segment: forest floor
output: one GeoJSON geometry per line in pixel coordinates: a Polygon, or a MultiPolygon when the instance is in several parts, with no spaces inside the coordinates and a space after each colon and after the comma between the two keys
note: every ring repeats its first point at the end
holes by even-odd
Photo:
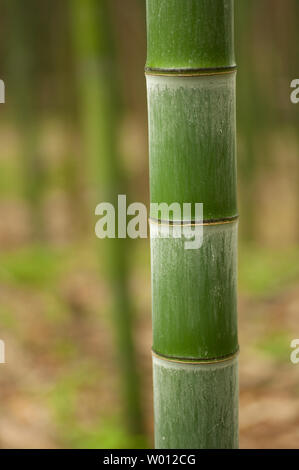
{"type": "MultiPolygon", "coordinates": [[[[89,243],[81,243],[34,246],[20,243],[12,236],[6,241],[7,249],[1,254],[0,277],[0,338],[5,341],[6,364],[0,364],[0,448],[59,448],[64,447],[107,448],[152,446],[153,423],[152,418],[150,286],[148,242],[137,242],[132,267],[131,286],[132,296],[135,300],[136,322],[135,333],[142,387],[146,433],[146,437],[132,437],[126,432],[122,417],[121,397],[119,393],[117,354],[115,350],[109,290],[109,286],[89,243]]],[[[292,249],[276,252],[254,247],[240,247],[240,270],[239,325],[241,352],[240,357],[240,448],[299,448],[299,365],[290,363],[291,340],[299,337],[298,313],[299,309],[299,294],[298,249],[292,249]]]]}

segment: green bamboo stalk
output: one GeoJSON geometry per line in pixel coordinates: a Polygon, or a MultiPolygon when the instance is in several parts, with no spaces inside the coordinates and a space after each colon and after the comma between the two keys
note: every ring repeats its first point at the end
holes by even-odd
{"type": "Polygon", "coordinates": [[[42,207],[45,183],[44,163],[41,157],[39,147],[39,118],[37,97],[38,74],[37,70],[38,64],[36,56],[36,39],[38,35],[38,24],[36,15],[32,15],[32,10],[37,6],[34,0],[25,3],[21,0],[6,0],[5,5],[9,25],[8,32],[8,52],[7,67],[11,91],[10,100],[12,107],[12,116],[20,138],[21,148],[21,165],[23,190],[24,196],[30,206],[32,229],[32,234],[35,241],[39,241],[45,237],[44,221],[42,207]]]}
{"type": "MultiPolygon", "coordinates": [[[[125,184],[117,146],[121,104],[116,78],[116,70],[112,38],[110,33],[108,4],[106,0],[71,0],[70,4],[73,41],[78,70],[80,112],[85,146],[91,184],[97,197],[96,203],[106,201],[117,204],[117,192],[125,193],[125,184]]],[[[133,318],[131,297],[129,291],[129,261],[127,255],[127,240],[123,239],[101,240],[101,258],[112,290],[116,342],[120,369],[124,406],[126,414],[126,420],[130,434],[141,434],[143,430],[143,424],[139,381],[133,331],[134,322],[133,318]]]]}
{"type": "MultiPolygon", "coordinates": [[[[203,203],[203,244],[199,249],[185,250],[185,239],[176,237],[175,228],[171,228],[169,237],[165,239],[165,216],[152,212],[151,236],[153,344],[155,442],[156,448],[236,448],[238,444],[237,309],[236,305],[237,235],[235,88],[235,65],[233,41],[233,0],[147,0],[147,29],[148,51],[146,69],[148,100],[151,203],[179,203],[182,210],[185,203],[203,203]]],[[[177,222],[191,220],[190,230],[194,229],[196,215],[194,211],[188,217],[183,214],[177,222]]],[[[170,212],[169,220],[174,217],[170,212]]]]}

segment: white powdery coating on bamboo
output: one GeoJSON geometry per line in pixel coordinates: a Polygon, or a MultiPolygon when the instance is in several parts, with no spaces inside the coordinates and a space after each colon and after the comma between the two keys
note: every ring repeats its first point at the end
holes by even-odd
{"type": "Polygon", "coordinates": [[[156,448],[187,448],[191,449],[212,448],[238,448],[238,361],[237,356],[226,361],[212,364],[193,364],[177,363],[153,357],[154,399],[155,431],[155,440],[156,448]]]}
{"type": "Polygon", "coordinates": [[[173,75],[175,76],[167,75],[146,75],[147,87],[149,93],[159,92],[166,88],[175,90],[179,88],[203,89],[205,91],[214,89],[223,86],[226,88],[230,86],[233,92],[235,88],[235,82],[236,72],[232,72],[228,73],[221,73],[210,75],[187,76],[173,75]]]}
{"type": "MultiPolygon", "coordinates": [[[[237,287],[237,249],[238,221],[232,223],[215,225],[203,225],[203,242],[201,248],[197,250],[185,250],[183,238],[165,237],[166,226],[151,224],[151,263],[153,310],[153,328],[154,338],[157,334],[168,336],[168,331],[157,331],[156,320],[162,315],[166,325],[172,325],[173,332],[177,338],[181,336],[181,325],[178,318],[174,319],[174,314],[179,308],[183,309],[185,322],[184,327],[190,331],[197,331],[200,336],[200,350],[195,358],[208,358],[208,345],[205,337],[199,327],[201,318],[199,291],[206,285],[206,279],[210,278],[211,283],[208,297],[210,305],[209,317],[212,324],[217,325],[223,302],[225,292],[230,291],[236,305],[237,287]],[[160,311],[158,300],[162,294],[168,307],[160,311]],[[183,292],[179,279],[189,280],[183,292]],[[164,286],[165,279],[169,279],[167,286],[164,286]],[[205,265],[204,275],[200,267],[205,265]],[[163,285],[163,292],[160,290],[163,285]]],[[[215,329],[215,342],[220,341],[228,334],[237,335],[236,311],[226,315],[221,314],[222,320],[222,329],[215,329]]],[[[228,351],[225,353],[232,353],[236,351],[228,351]]]]}

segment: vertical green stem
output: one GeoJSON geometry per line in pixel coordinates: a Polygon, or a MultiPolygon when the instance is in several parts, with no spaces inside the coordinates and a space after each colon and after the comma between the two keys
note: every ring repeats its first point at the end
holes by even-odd
{"type": "Polygon", "coordinates": [[[157,448],[234,448],[238,446],[237,307],[237,217],[236,178],[235,66],[233,40],[233,0],[147,0],[147,28],[148,52],[146,69],[148,98],[151,203],[178,203],[182,211],[179,219],[170,212],[166,218],[161,211],[151,212],[152,293],[155,442],[157,448]],[[202,230],[202,243],[199,249],[186,249],[186,237],[177,237],[177,228],[188,222],[190,232],[200,226],[202,230]],[[184,213],[184,203],[203,203],[203,220],[198,220],[194,209],[189,215],[184,213]],[[176,225],[171,228],[169,235],[165,237],[165,222],[176,220],[176,225]]]}
{"type": "MultiPolygon", "coordinates": [[[[125,192],[124,180],[117,147],[119,123],[119,115],[121,106],[116,79],[115,61],[113,51],[112,39],[110,34],[108,4],[106,0],[71,0],[70,5],[72,16],[72,27],[74,44],[78,69],[80,108],[89,172],[97,197],[101,197],[100,202],[106,201],[117,205],[117,192],[125,192]]],[[[127,420],[129,431],[134,434],[142,432],[142,419],[139,384],[133,334],[133,326],[132,303],[129,291],[129,275],[127,251],[127,240],[108,239],[101,241],[101,255],[110,282],[113,300],[114,319],[118,357],[122,379],[122,387],[127,420]]]]}
{"type": "Polygon", "coordinates": [[[45,183],[43,162],[39,150],[39,123],[37,95],[38,77],[37,70],[38,62],[36,56],[36,45],[38,34],[38,26],[36,16],[32,15],[32,11],[36,6],[34,0],[27,2],[20,0],[7,0],[6,5],[9,24],[9,37],[7,42],[9,46],[7,67],[9,78],[9,84],[12,90],[10,96],[13,112],[13,117],[20,137],[21,149],[21,166],[23,173],[24,194],[30,206],[33,238],[37,241],[44,237],[44,223],[42,211],[42,203],[45,183]]]}

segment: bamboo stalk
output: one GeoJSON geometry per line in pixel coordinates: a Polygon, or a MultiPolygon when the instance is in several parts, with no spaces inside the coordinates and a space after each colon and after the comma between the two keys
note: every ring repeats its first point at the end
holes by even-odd
{"type": "MultiPolygon", "coordinates": [[[[151,203],[179,203],[182,210],[185,203],[203,203],[203,243],[200,249],[186,250],[184,238],[177,238],[173,229],[167,239],[163,234],[165,220],[152,213],[156,219],[151,228],[154,404],[155,422],[155,444],[157,448],[234,448],[238,447],[237,309],[236,305],[237,291],[237,219],[235,141],[236,137],[235,108],[235,68],[233,38],[233,0],[147,0],[147,18],[148,52],[146,68],[148,99],[151,203]]],[[[196,213],[192,211],[190,231],[196,222],[196,213]]],[[[181,223],[189,219],[182,214],[181,223]]]]}
{"type": "Polygon", "coordinates": [[[32,10],[36,3],[31,1],[26,3],[20,0],[9,0],[4,3],[9,24],[7,44],[9,48],[8,52],[7,67],[9,78],[9,83],[12,90],[10,101],[13,119],[19,136],[21,145],[20,154],[22,178],[22,188],[24,196],[28,203],[30,210],[32,237],[35,242],[40,242],[45,236],[44,218],[42,208],[45,185],[45,174],[44,163],[39,148],[39,129],[40,121],[36,89],[39,79],[37,71],[36,46],[36,41],[38,26],[36,15],[32,15],[32,10]]]}
{"type": "MultiPolygon", "coordinates": [[[[86,151],[93,188],[97,188],[96,195],[101,197],[100,201],[108,201],[117,204],[117,192],[125,192],[125,183],[117,146],[120,117],[121,100],[118,91],[116,73],[116,61],[114,55],[113,41],[110,33],[108,0],[72,0],[70,5],[74,46],[78,68],[80,110],[86,151]]],[[[134,323],[132,300],[129,290],[129,277],[128,240],[122,239],[107,239],[101,241],[101,262],[105,264],[105,269],[111,288],[113,303],[115,338],[121,377],[121,383],[127,426],[130,434],[143,434],[143,424],[139,378],[133,331],[134,323]]]]}

